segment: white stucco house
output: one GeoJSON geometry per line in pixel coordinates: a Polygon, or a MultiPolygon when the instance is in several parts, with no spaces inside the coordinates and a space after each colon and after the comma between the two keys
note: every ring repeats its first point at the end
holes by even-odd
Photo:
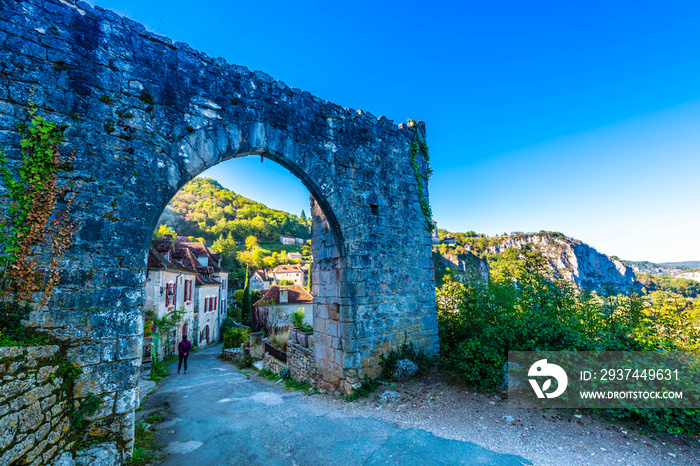
{"type": "Polygon", "coordinates": [[[296,285],[281,286],[275,285],[270,288],[261,299],[253,305],[259,309],[265,308],[270,311],[274,310],[288,317],[297,310],[301,308],[305,311],[304,322],[313,327],[313,298],[302,286],[296,285]]]}
{"type": "Polygon", "coordinates": [[[304,286],[304,273],[302,269],[297,265],[279,265],[272,272],[274,277],[275,285],[279,285],[282,280],[288,280],[292,281],[294,285],[304,286]]]}
{"type": "Polygon", "coordinates": [[[175,317],[174,310],[183,310],[184,314],[176,327],[169,330],[157,340],[157,352],[162,357],[176,353],[178,343],[186,334],[195,346],[204,346],[218,341],[220,325],[226,317],[227,301],[228,271],[220,267],[221,255],[213,253],[202,243],[179,238],[175,243],[167,236],[152,242],[149,252],[147,272],[145,309],[146,319],[153,318],[158,321],[167,316],[175,317]]]}

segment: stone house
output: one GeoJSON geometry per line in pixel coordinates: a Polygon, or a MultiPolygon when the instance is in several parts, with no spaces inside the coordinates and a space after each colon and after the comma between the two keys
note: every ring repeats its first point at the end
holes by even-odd
{"type": "Polygon", "coordinates": [[[281,235],[280,238],[280,242],[285,245],[304,244],[305,240],[301,238],[281,235]]]}
{"type": "Polygon", "coordinates": [[[177,309],[185,312],[176,328],[169,329],[167,334],[157,339],[157,349],[160,355],[175,354],[183,334],[187,334],[195,346],[203,346],[218,341],[220,325],[226,317],[228,272],[220,266],[221,256],[210,251],[201,243],[190,241],[174,242],[167,236],[152,242],[149,252],[146,287],[146,311],[153,310],[156,321],[170,315],[177,309]]]}
{"type": "Polygon", "coordinates": [[[184,315],[180,320],[180,325],[154,339],[155,349],[160,358],[174,354],[183,334],[187,334],[191,338],[191,330],[194,326],[195,304],[194,294],[195,284],[198,276],[197,272],[175,261],[172,256],[173,251],[171,242],[154,241],[149,248],[146,277],[145,310],[153,312],[148,320],[154,319],[159,321],[168,316],[172,316],[174,311],[184,311],[184,315]]]}
{"type": "Polygon", "coordinates": [[[296,244],[296,239],[293,237],[292,237],[281,235],[280,238],[280,242],[285,245],[291,245],[296,244]]]}
{"type": "Polygon", "coordinates": [[[456,243],[456,238],[451,234],[447,234],[442,241],[443,244],[450,245],[455,245],[456,243]]]}
{"type": "Polygon", "coordinates": [[[292,253],[288,253],[287,256],[290,260],[302,260],[303,258],[302,254],[301,253],[297,253],[293,252],[292,253]]]}
{"type": "Polygon", "coordinates": [[[221,267],[221,255],[212,252],[202,243],[190,240],[176,243],[177,256],[182,256],[182,263],[197,271],[198,275],[195,298],[197,306],[195,310],[196,315],[193,342],[201,347],[218,341],[220,327],[227,315],[228,293],[228,271],[221,267]]]}
{"type": "Polygon", "coordinates": [[[261,299],[257,301],[254,305],[258,310],[265,309],[269,312],[275,312],[280,317],[288,318],[294,312],[300,308],[305,311],[304,321],[308,326],[313,326],[313,297],[301,286],[297,285],[279,286],[274,284],[265,294],[261,299]]]}
{"type": "Polygon", "coordinates": [[[297,265],[279,265],[272,271],[274,278],[275,285],[279,285],[282,280],[288,280],[292,281],[294,285],[304,286],[304,273],[302,269],[297,265]]]}
{"type": "Polygon", "coordinates": [[[274,277],[269,277],[267,271],[263,270],[256,270],[250,277],[250,281],[249,285],[251,290],[261,291],[268,290],[274,283],[274,277]]]}

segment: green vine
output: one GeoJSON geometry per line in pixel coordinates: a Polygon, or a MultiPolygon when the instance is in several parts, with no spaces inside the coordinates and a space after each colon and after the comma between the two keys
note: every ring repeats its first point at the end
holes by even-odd
{"type": "Polygon", "coordinates": [[[423,154],[426,164],[426,172],[428,179],[433,173],[429,160],[430,159],[427,141],[422,136],[418,130],[413,120],[409,120],[409,127],[414,133],[414,137],[410,147],[410,163],[414,170],[419,200],[420,205],[426,220],[425,228],[429,231],[433,231],[432,212],[426,193],[426,189],[423,183],[423,177],[420,171],[417,158],[419,152],[423,154]]]}
{"type": "Polygon", "coordinates": [[[58,187],[56,174],[60,170],[70,169],[71,156],[62,156],[58,151],[58,146],[63,140],[62,130],[59,126],[36,115],[37,109],[30,95],[28,124],[20,125],[22,159],[16,170],[12,170],[3,151],[0,147],[0,178],[6,187],[7,195],[2,201],[4,214],[0,219],[0,296],[12,293],[14,299],[21,301],[30,301],[33,293],[43,291],[42,305],[47,302],[59,278],[57,268],[77,229],[77,222],[69,218],[73,196],[69,196],[65,210],[57,214],[55,210],[58,199],[65,194],[65,190],[58,187]],[[36,247],[45,243],[52,258],[50,264],[45,270],[39,269],[36,247]]]}
{"type": "Polygon", "coordinates": [[[23,155],[22,164],[18,171],[18,179],[14,178],[9,168],[4,152],[0,148],[0,174],[7,188],[11,202],[8,208],[8,215],[11,220],[1,223],[7,230],[1,240],[5,245],[5,251],[9,256],[0,256],[0,267],[8,266],[17,260],[17,254],[20,249],[19,243],[30,231],[31,225],[25,221],[37,196],[48,187],[46,182],[57,170],[57,164],[53,163],[55,147],[62,142],[62,132],[55,124],[48,122],[40,116],[34,116],[32,111],[32,119],[29,125],[23,128],[21,144],[23,155]]]}

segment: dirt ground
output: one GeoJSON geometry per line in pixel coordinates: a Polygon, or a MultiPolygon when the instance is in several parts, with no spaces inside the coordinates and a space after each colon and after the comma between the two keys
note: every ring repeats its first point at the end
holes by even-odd
{"type": "Polygon", "coordinates": [[[328,409],[364,417],[371,417],[395,423],[401,428],[421,428],[443,438],[468,441],[498,452],[519,455],[528,459],[536,465],[598,464],[651,465],[700,465],[700,439],[685,439],[670,435],[650,432],[628,422],[614,423],[595,415],[583,412],[556,410],[530,410],[509,408],[507,402],[496,394],[483,394],[468,390],[437,369],[422,378],[379,388],[368,397],[349,402],[331,395],[315,395],[309,398],[315,403],[328,409]],[[400,393],[399,401],[379,405],[376,398],[387,389],[400,393]]]}

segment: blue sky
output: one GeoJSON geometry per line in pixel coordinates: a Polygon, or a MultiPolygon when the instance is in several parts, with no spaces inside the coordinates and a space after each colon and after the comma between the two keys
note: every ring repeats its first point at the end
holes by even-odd
{"type": "MultiPolygon", "coordinates": [[[[207,1],[200,4],[175,0],[105,1],[96,3],[145,24],[150,30],[186,42],[207,54],[257,70],[343,106],[384,115],[398,123],[411,118],[426,121],[434,174],[429,185],[434,217],[441,227],[454,231],[473,230],[491,235],[514,231],[557,230],[588,243],[601,252],[626,259],[658,261],[700,260],[700,156],[700,33],[700,2],[586,2],[580,6],[566,2],[435,2],[207,1]]],[[[308,209],[308,193],[293,176],[269,161],[242,159],[226,162],[206,173],[242,195],[297,214],[308,209]]]]}

